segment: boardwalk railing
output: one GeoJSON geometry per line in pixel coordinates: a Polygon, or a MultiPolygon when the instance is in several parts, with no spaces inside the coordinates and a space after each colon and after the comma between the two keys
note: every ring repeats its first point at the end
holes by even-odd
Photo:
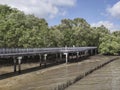
{"type": "Polygon", "coordinates": [[[96,47],[63,47],[59,48],[11,48],[13,49],[9,48],[1,48],[0,51],[0,56],[4,56],[4,54],[14,54],[12,53],[17,54],[23,54],[21,53],[25,54],[29,53],[27,54],[32,53],[61,53],[62,52],[63,53],[68,52],[66,53],[81,51],[89,50],[96,49],[96,47]]]}
{"type": "Polygon", "coordinates": [[[47,59],[47,55],[50,54],[60,54],[60,58],[62,58],[62,55],[65,55],[65,62],[68,63],[70,54],[74,54],[76,55],[76,59],[77,59],[81,56],[83,56],[81,55],[87,56],[90,51],[90,53],[91,55],[96,54],[97,54],[97,47],[61,47],[59,48],[11,48],[13,49],[7,48],[1,48],[0,51],[0,58],[6,58],[10,57],[13,58],[14,66],[14,72],[16,72],[17,64],[18,62],[18,70],[20,74],[21,70],[21,66],[22,58],[25,56],[29,56],[29,55],[31,56],[38,55],[40,60],[39,59],[40,63],[40,67],[41,65],[41,54],[44,58],[44,64],[46,67],[47,59]]]}

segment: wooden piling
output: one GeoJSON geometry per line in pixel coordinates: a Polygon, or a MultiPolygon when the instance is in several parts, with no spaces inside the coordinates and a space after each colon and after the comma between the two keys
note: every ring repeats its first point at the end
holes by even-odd
{"type": "Polygon", "coordinates": [[[62,59],[62,53],[60,53],[60,62],[62,59]]]}
{"type": "Polygon", "coordinates": [[[41,54],[39,54],[39,64],[41,68],[42,63],[41,58],[42,60],[41,54]]]}
{"type": "Polygon", "coordinates": [[[14,58],[13,62],[14,60],[14,72],[18,71],[16,70],[17,62],[16,58],[14,56],[13,60],[14,58]]]}

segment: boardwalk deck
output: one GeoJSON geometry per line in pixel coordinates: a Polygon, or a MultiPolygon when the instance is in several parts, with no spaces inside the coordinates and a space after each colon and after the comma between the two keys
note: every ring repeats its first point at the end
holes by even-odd
{"type": "MultiPolygon", "coordinates": [[[[27,49],[21,48],[15,48],[11,49],[7,48],[0,49],[0,58],[13,58],[14,66],[14,72],[16,72],[17,64],[18,64],[18,71],[20,74],[21,70],[21,62],[23,61],[21,61],[24,56],[33,56],[38,55],[40,58],[39,57],[40,61],[40,67],[41,65],[41,55],[45,56],[44,57],[44,64],[46,67],[47,58],[48,54],[60,54],[60,55],[61,56],[61,54],[63,55],[65,55],[65,60],[67,64],[68,62],[69,57],[71,54],[75,54],[77,59],[81,56],[84,56],[97,54],[97,47],[60,47],[58,48],[25,48],[27,49]],[[17,61],[18,63],[16,63],[17,61]]],[[[59,57],[61,58],[62,58],[62,57],[59,57]]]]}

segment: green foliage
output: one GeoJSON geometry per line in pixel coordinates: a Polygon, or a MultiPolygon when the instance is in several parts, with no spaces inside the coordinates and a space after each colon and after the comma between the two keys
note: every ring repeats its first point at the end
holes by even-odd
{"type": "Polygon", "coordinates": [[[64,38],[63,34],[60,32],[61,31],[55,28],[51,28],[49,32],[49,45],[48,43],[49,47],[61,47],[63,43],[62,40],[63,42],[64,38]]]}
{"type": "Polygon", "coordinates": [[[120,43],[117,42],[117,38],[115,36],[111,35],[106,35],[105,37],[101,38],[101,42],[102,41],[99,47],[101,53],[104,54],[116,54],[120,49],[119,45],[120,47],[120,43]]]}
{"type": "Polygon", "coordinates": [[[14,8],[12,8],[6,5],[0,5],[0,48],[15,48],[17,47],[22,48],[26,48],[31,47],[29,48],[45,47],[59,47],[70,46],[70,47],[74,45],[77,46],[96,46],[99,48],[99,52],[103,54],[114,54],[120,51],[120,31],[117,31],[112,33],[106,28],[103,25],[99,27],[91,27],[90,24],[88,24],[86,20],[82,18],[69,19],[65,19],[61,20],[61,24],[52,27],[48,27],[48,24],[45,19],[36,17],[33,15],[25,15],[24,12],[22,12],[14,8]]]}
{"type": "Polygon", "coordinates": [[[3,48],[10,47],[8,48],[22,47],[26,47],[24,48],[31,47],[46,47],[47,45],[47,41],[46,37],[48,32],[48,26],[47,22],[43,19],[38,18],[33,15],[26,15],[22,12],[16,9],[13,9],[5,5],[4,7],[4,5],[0,5],[0,10],[4,13],[0,13],[0,38],[1,38],[0,40],[1,44],[0,42],[0,47],[5,47],[3,48]],[[43,38],[43,37],[45,37],[44,41],[43,38]]]}

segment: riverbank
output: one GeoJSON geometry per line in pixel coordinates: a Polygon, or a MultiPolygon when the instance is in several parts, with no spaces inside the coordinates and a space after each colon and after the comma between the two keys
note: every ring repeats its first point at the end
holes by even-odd
{"type": "MultiPolygon", "coordinates": [[[[115,56],[109,56],[95,55],[97,56],[92,56],[85,60],[81,62],[72,63],[65,65],[67,64],[62,64],[55,66],[50,67],[48,68],[42,69],[35,71],[20,75],[4,79],[0,80],[0,90],[52,90],[59,85],[66,82],[66,81],[74,79],[75,77],[91,69],[92,68],[93,68],[98,65],[111,59],[117,57],[115,56]]],[[[10,68],[13,68],[11,67],[4,67],[0,69],[0,72],[5,70],[6,72],[10,70],[10,68]],[[4,68],[6,69],[3,69],[4,68]]],[[[35,67],[36,65],[31,63],[31,64],[24,65],[23,69],[26,68],[31,67],[31,66],[35,67]]]]}
{"type": "Polygon", "coordinates": [[[66,89],[64,90],[120,90],[120,59],[119,59],[117,60],[116,60],[112,62],[97,70],[91,74],[82,79],[69,87],[66,89]]]}

